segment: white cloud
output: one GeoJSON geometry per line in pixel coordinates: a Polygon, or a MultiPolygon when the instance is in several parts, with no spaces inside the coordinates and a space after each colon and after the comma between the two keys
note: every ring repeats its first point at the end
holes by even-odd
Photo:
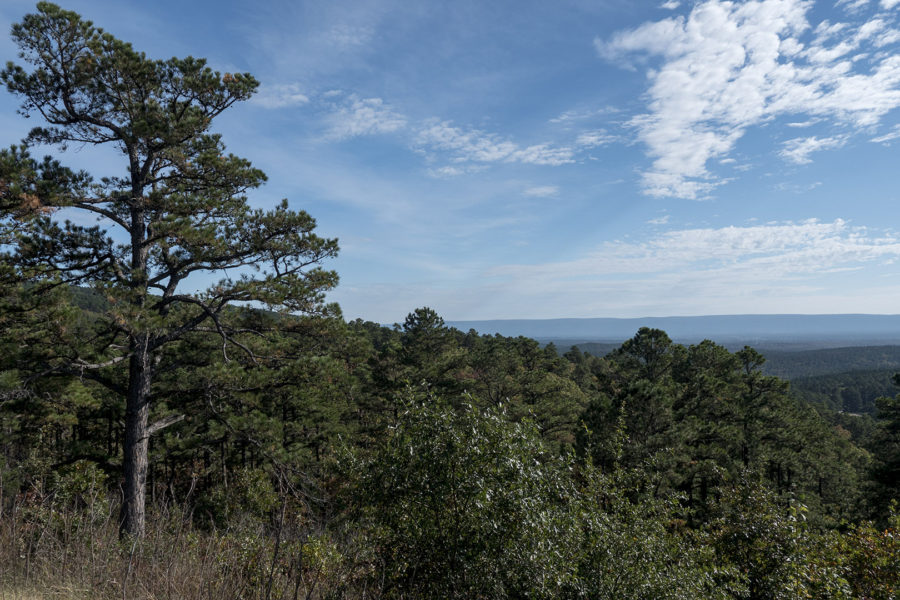
{"type": "Polygon", "coordinates": [[[516,162],[528,164],[557,166],[574,162],[574,150],[566,147],[554,147],[548,144],[538,144],[522,148],[518,145],[495,134],[473,129],[463,130],[446,121],[433,120],[418,132],[417,145],[424,151],[442,150],[450,153],[452,161],[459,163],[470,162],[516,162]]]}
{"type": "Polygon", "coordinates": [[[410,123],[406,117],[380,98],[360,98],[355,94],[334,90],[321,95],[324,106],[332,111],[325,116],[327,131],[324,139],[332,141],[377,134],[398,134],[416,151],[426,155],[429,163],[446,162],[451,164],[429,167],[428,172],[432,177],[445,178],[479,171],[492,163],[513,163],[549,166],[559,166],[575,162],[576,152],[610,142],[614,138],[601,131],[590,131],[579,135],[577,143],[572,147],[541,143],[524,146],[491,132],[454,126],[451,122],[434,118],[410,123]]]}
{"type": "Polygon", "coordinates": [[[677,0],[669,0],[660,5],[660,8],[670,10],[675,10],[680,6],[680,2],[677,0]]]}
{"type": "Polygon", "coordinates": [[[836,3],[837,6],[844,6],[848,11],[853,12],[857,12],[870,2],[868,0],[838,0],[836,3]]]}
{"type": "Polygon", "coordinates": [[[430,176],[438,178],[446,178],[455,177],[464,174],[466,170],[458,167],[448,166],[443,166],[438,168],[430,169],[428,172],[430,176]]]}
{"type": "Polygon", "coordinates": [[[900,125],[895,125],[890,131],[880,136],[871,139],[870,141],[877,143],[886,143],[894,140],[900,138],[900,125]]]}
{"type": "Polygon", "coordinates": [[[807,184],[803,184],[788,182],[782,182],[775,185],[775,189],[786,192],[791,192],[797,194],[804,194],[822,186],[822,181],[815,181],[807,184]]]}
{"type": "Polygon", "coordinates": [[[647,221],[648,224],[659,225],[663,225],[668,223],[670,219],[671,215],[664,215],[647,221]]]}
{"type": "Polygon", "coordinates": [[[557,196],[559,192],[558,186],[550,185],[545,186],[537,186],[528,188],[523,192],[527,196],[545,198],[557,196]]]}
{"type": "Polygon", "coordinates": [[[295,83],[291,84],[286,84],[267,86],[261,86],[259,92],[250,101],[265,108],[274,109],[305,104],[309,102],[309,97],[302,92],[298,84],[295,83]]]}
{"type": "Polygon", "coordinates": [[[329,125],[328,137],[340,140],[359,136],[389,133],[402,129],[406,126],[406,119],[388,106],[379,98],[372,98],[360,99],[351,95],[346,104],[340,107],[327,118],[329,125]]]}
{"type": "Polygon", "coordinates": [[[580,120],[589,117],[591,113],[583,111],[578,111],[571,110],[561,113],[559,116],[549,119],[549,122],[554,123],[563,123],[571,121],[580,120]]]}
{"type": "Polygon", "coordinates": [[[900,287],[894,284],[861,286],[854,274],[858,268],[881,269],[886,274],[894,273],[886,263],[900,256],[900,238],[850,225],[844,221],[820,222],[812,220],[798,223],[778,223],[754,226],[688,229],[664,232],[645,242],[616,241],[603,244],[591,254],[579,259],[541,264],[509,265],[486,271],[470,289],[473,297],[494,305],[458,308],[490,317],[493,310],[509,318],[544,318],[556,316],[551,308],[564,301],[570,315],[639,317],[648,315],[746,313],[893,312],[900,287]]]}
{"type": "Polygon", "coordinates": [[[783,115],[804,115],[812,119],[829,119],[860,130],[877,124],[886,113],[900,105],[900,56],[887,52],[866,52],[870,48],[879,48],[900,39],[900,31],[879,16],[858,24],[824,22],[812,31],[806,16],[813,3],[807,0],[761,0],[742,2],[707,0],[695,5],[688,16],[668,18],[615,34],[610,40],[594,40],[599,55],[618,63],[644,55],[661,58],[661,64],[649,71],[648,112],[630,120],[654,163],[643,175],[643,187],[649,195],[698,198],[724,183],[706,168],[710,160],[727,156],[747,129],[783,115]]]}
{"type": "Polygon", "coordinates": [[[355,26],[344,23],[334,25],[323,37],[331,45],[343,49],[366,45],[373,36],[374,32],[373,28],[368,26],[355,26]]]}
{"type": "Polygon", "coordinates": [[[565,111],[556,117],[549,119],[549,123],[560,124],[565,124],[578,121],[582,121],[609,114],[621,112],[620,108],[608,105],[597,109],[585,110],[571,110],[565,111]]]}
{"type": "Polygon", "coordinates": [[[900,287],[896,282],[896,261],[900,260],[900,237],[893,233],[855,226],[839,219],[832,221],[775,222],[729,227],[662,230],[646,241],[617,240],[599,245],[593,252],[572,259],[539,264],[513,264],[481,270],[471,264],[465,294],[430,283],[386,286],[382,294],[372,287],[341,303],[346,310],[366,315],[371,306],[391,307],[397,319],[415,306],[428,304],[449,318],[558,318],[558,306],[565,304],[569,316],[597,317],[602,316],[637,317],[652,315],[770,313],[895,313],[900,287]],[[857,274],[861,269],[884,276],[883,283],[865,283],[857,274]]]}
{"type": "Polygon", "coordinates": [[[616,136],[610,135],[604,130],[598,130],[581,133],[577,138],[575,144],[581,148],[593,148],[608,144],[617,140],[616,136]]]}
{"type": "Polygon", "coordinates": [[[500,140],[498,136],[476,130],[466,131],[453,126],[449,122],[441,121],[434,121],[419,132],[419,141],[422,145],[456,153],[456,159],[461,162],[465,161],[492,162],[506,159],[518,148],[515,144],[508,141],[500,140]]]}
{"type": "Polygon", "coordinates": [[[454,165],[446,165],[427,169],[428,175],[434,178],[447,179],[467,174],[476,173],[485,170],[487,167],[481,164],[458,164],[454,165]]]}
{"type": "Polygon", "coordinates": [[[796,138],[784,142],[783,148],[779,153],[783,158],[795,164],[807,164],[812,162],[808,155],[822,150],[839,148],[846,144],[847,140],[847,136],[838,136],[834,137],[820,138],[813,136],[814,137],[796,138]]]}
{"type": "Polygon", "coordinates": [[[812,219],[799,223],[780,223],[739,227],[689,229],[668,231],[646,242],[613,241],[605,244],[586,257],[572,261],[533,265],[509,265],[492,269],[491,275],[512,279],[525,285],[556,287],[558,283],[577,279],[600,280],[624,276],[644,276],[656,279],[670,275],[713,280],[717,278],[740,288],[759,282],[774,286],[787,279],[808,278],[860,267],[863,263],[900,258],[900,239],[892,234],[875,235],[865,228],[851,226],[841,218],[829,223],[812,219]]]}
{"type": "Polygon", "coordinates": [[[537,144],[513,151],[506,162],[519,162],[527,164],[557,166],[574,162],[574,153],[571,148],[563,147],[554,147],[548,144],[537,144]]]}
{"type": "Polygon", "coordinates": [[[881,5],[885,10],[889,10],[893,8],[897,5],[900,4],[900,0],[881,0],[881,5]]]}

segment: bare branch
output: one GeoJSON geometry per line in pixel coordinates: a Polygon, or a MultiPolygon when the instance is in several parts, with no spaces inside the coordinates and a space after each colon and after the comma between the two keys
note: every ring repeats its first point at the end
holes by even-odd
{"type": "Polygon", "coordinates": [[[174,414],[162,418],[151,424],[147,428],[146,437],[150,437],[156,433],[174,424],[184,420],[185,415],[181,414],[174,414]]]}

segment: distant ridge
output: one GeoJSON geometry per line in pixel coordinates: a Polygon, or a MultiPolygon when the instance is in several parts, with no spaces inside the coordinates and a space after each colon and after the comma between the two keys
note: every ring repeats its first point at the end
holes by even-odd
{"type": "Polygon", "coordinates": [[[707,338],[722,342],[740,339],[748,343],[761,342],[804,342],[828,340],[853,345],[876,343],[900,343],[900,315],[843,314],[821,315],[776,314],[772,315],[729,315],[617,318],[518,319],[504,320],[450,321],[446,323],[465,332],[472,328],[483,334],[500,334],[506,336],[523,336],[541,339],[620,342],[633,336],[640,327],[660,328],[676,341],[697,341],[707,338]]]}

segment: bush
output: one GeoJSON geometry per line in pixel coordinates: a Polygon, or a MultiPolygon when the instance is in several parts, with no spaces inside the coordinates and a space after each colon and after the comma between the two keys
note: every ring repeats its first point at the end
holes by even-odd
{"type": "Polygon", "coordinates": [[[712,521],[712,543],[721,559],[735,566],[746,591],[735,596],[752,600],[785,600],[798,598],[837,599],[852,598],[845,571],[838,562],[823,557],[823,541],[821,535],[808,526],[805,519],[806,508],[788,495],[779,495],[749,473],[745,473],[743,478],[724,494],[717,508],[718,516],[712,521]]]}
{"type": "Polygon", "coordinates": [[[360,521],[371,531],[373,553],[371,575],[386,597],[461,598],[556,597],[574,575],[577,546],[577,527],[572,510],[576,496],[568,461],[547,452],[535,427],[530,422],[510,423],[500,407],[482,411],[465,401],[457,410],[434,399],[407,407],[381,446],[368,458],[355,457],[348,461],[356,483],[352,493],[360,521]]]}
{"type": "Polygon", "coordinates": [[[680,507],[676,498],[657,499],[636,492],[649,484],[647,473],[642,469],[614,471],[604,475],[589,462],[583,466],[579,521],[583,534],[578,570],[577,586],[571,595],[598,600],[632,599],[661,600],[727,599],[732,597],[728,592],[740,592],[741,585],[726,585],[734,575],[733,568],[719,561],[711,547],[707,546],[696,532],[687,532],[684,521],[678,518],[680,507]]]}

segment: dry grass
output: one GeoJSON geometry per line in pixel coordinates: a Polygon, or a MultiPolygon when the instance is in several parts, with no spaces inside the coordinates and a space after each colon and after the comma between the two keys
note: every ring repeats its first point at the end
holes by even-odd
{"type": "Polygon", "coordinates": [[[0,600],[120,600],[124,599],[209,600],[232,599],[288,600],[366,596],[348,593],[347,582],[353,579],[344,565],[349,563],[324,536],[313,536],[301,527],[282,520],[274,525],[251,520],[226,530],[198,530],[181,511],[161,508],[151,511],[145,538],[138,542],[120,542],[113,503],[95,498],[76,508],[59,508],[49,504],[20,502],[6,509],[0,518],[0,600]]]}
{"type": "Polygon", "coordinates": [[[31,588],[16,588],[12,587],[6,588],[0,588],[0,600],[92,600],[88,590],[74,588],[54,586],[49,586],[45,589],[31,588]]]}

